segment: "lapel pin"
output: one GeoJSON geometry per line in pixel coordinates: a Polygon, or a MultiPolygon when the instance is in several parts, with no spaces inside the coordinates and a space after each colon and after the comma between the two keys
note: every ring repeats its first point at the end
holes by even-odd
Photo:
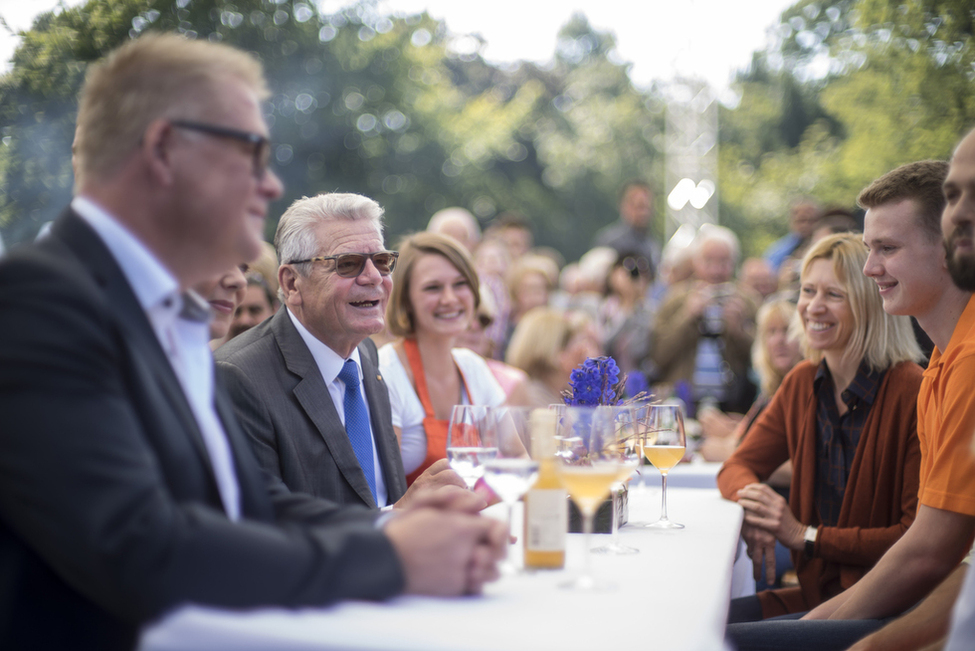
{"type": "Polygon", "coordinates": [[[377,379],[378,381],[382,381],[382,376],[379,374],[377,374],[377,379]]]}

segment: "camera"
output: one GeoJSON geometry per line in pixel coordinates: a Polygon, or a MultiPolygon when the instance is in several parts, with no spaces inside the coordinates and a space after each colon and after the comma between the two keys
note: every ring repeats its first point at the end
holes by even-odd
{"type": "Polygon", "coordinates": [[[709,288],[710,296],[709,303],[705,306],[699,326],[701,334],[707,337],[719,337],[725,330],[724,318],[724,306],[726,302],[733,294],[733,286],[729,283],[720,283],[709,288]]]}

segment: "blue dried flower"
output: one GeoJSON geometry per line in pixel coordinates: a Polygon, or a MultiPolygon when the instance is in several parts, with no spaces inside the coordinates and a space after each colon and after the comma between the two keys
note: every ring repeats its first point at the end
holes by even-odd
{"type": "Polygon", "coordinates": [[[570,389],[564,395],[564,403],[571,406],[619,405],[621,401],[620,371],[614,359],[610,357],[603,356],[594,358],[587,358],[584,363],[570,373],[570,389]]]}
{"type": "Polygon", "coordinates": [[[625,395],[631,398],[640,395],[645,395],[649,393],[650,387],[645,373],[638,370],[627,375],[625,379],[625,395]]]}

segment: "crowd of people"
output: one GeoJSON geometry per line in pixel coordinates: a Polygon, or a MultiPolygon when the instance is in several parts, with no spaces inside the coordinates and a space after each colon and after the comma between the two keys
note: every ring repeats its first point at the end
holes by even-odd
{"type": "Polygon", "coordinates": [[[445,459],[448,420],[454,404],[546,406],[560,401],[572,370],[589,357],[611,355],[626,374],[628,394],[680,399],[702,428],[702,455],[724,464],[717,480],[721,493],[744,508],[743,537],[764,590],[732,602],[727,635],[741,649],[918,649],[940,639],[959,650],[975,636],[975,576],[962,561],[975,539],[975,301],[975,132],[962,138],[949,163],[923,160],[897,168],[865,188],[856,201],[866,211],[861,230],[854,214],[799,197],[791,205],[790,231],[761,257],[741,261],[738,236],[713,224],[660,245],[653,235],[654,191],[642,180],[622,184],[618,220],[597,233],[591,250],[574,264],[535,242],[528,218],[508,212],[484,227],[462,207],[433,214],[426,229],[387,246],[382,207],[369,197],[336,192],[298,199],[279,218],[273,247],[262,241],[264,219],[284,187],[269,165],[269,133],[259,106],[269,93],[258,61],[231,47],[156,33],[131,41],[91,68],[81,95],[74,149],[76,197],[39,242],[7,252],[0,263],[0,412],[0,551],[3,648],[134,648],[141,625],[188,601],[218,607],[322,605],[345,599],[382,599],[398,594],[473,595],[496,576],[509,534],[498,521],[478,515],[488,502],[450,469],[445,459]],[[779,584],[784,563],[795,565],[797,586],[779,584]]]}

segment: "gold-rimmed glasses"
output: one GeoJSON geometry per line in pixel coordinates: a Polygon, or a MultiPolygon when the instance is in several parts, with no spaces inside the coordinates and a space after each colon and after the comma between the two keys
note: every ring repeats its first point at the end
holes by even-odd
{"type": "Polygon", "coordinates": [[[287,264],[296,264],[334,261],[334,272],[341,277],[348,278],[354,278],[360,275],[364,269],[367,260],[371,260],[381,276],[388,276],[394,269],[399,253],[395,251],[382,251],[373,253],[346,253],[328,256],[319,256],[307,259],[291,261],[287,264]]]}

